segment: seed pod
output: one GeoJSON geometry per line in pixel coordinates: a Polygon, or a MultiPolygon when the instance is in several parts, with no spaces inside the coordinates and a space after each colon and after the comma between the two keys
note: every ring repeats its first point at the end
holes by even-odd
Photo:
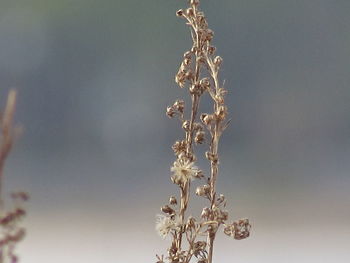
{"type": "Polygon", "coordinates": [[[219,162],[218,161],[218,156],[207,151],[205,154],[207,159],[212,162],[215,163],[219,162]]]}
{"type": "Polygon", "coordinates": [[[200,118],[202,122],[206,125],[209,125],[213,119],[213,116],[209,114],[208,114],[204,113],[206,114],[201,114],[200,118]]]}
{"type": "Polygon", "coordinates": [[[199,4],[199,0],[191,0],[190,3],[192,5],[198,5],[199,4]]]}
{"type": "Polygon", "coordinates": [[[209,55],[213,55],[215,53],[216,49],[214,46],[210,46],[208,49],[208,51],[209,55]]]}
{"type": "Polygon", "coordinates": [[[197,187],[196,192],[195,191],[196,195],[203,197],[205,194],[204,189],[201,187],[197,187]]]}
{"type": "Polygon", "coordinates": [[[190,121],[187,120],[182,123],[182,127],[185,131],[189,131],[190,127],[190,121]]]}
{"type": "Polygon", "coordinates": [[[206,32],[206,36],[205,40],[210,41],[213,39],[214,33],[211,29],[208,29],[206,32]]]}
{"type": "Polygon", "coordinates": [[[202,131],[198,131],[195,136],[195,143],[200,144],[202,144],[205,140],[205,133],[202,131]]]}
{"type": "Polygon", "coordinates": [[[215,60],[213,61],[215,65],[219,67],[222,63],[223,59],[219,56],[217,56],[213,59],[215,60]]]}
{"type": "Polygon", "coordinates": [[[187,59],[191,59],[192,55],[192,52],[190,51],[188,51],[184,53],[184,58],[187,59]]]}
{"type": "Polygon", "coordinates": [[[181,113],[183,113],[185,104],[183,100],[176,100],[174,104],[173,105],[174,108],[181,113]]]}
{"type": "Polygon", "coordinates": [[[210,213],[210,209],[208,207],[204,207],[206,208],[203,208],[201,215],[201,218],[208,218],[208,217],[210,213]]]}
{"type": "Polygon", "coordinates": [[[191,217],[189,217],[187,221],[186,227],[187,226],[189,228],[195,228],[195,224],[196,222],[195,218],[191,217]]]}
{"type": "Polygon", "coordinates": [[[186,15],[190,17],[194,16],[194,12],[193,8],[189,8],[187,9],[186,10],[186,15]]]}
{"type": "Polygon", "coordinates": [[[178,17],[184,16],[183,15],[184,12],[183,9],[181,9],[177,11],[176,14],[178,17]]]}
{"type": "MultiPolygon", "coordinates": [[[[195,174],[194,177],[200,179],[204,177],[203,171],[202,170],[198,170],[195,174]]],[[[194,158],[195,160],[195,157],[194,158]]]]}
{"type": "Polygon", "coordinates": [[[207,88],[210,87],[210,82],[208,78],[204,78],[200,80],[200,84],[203,88],[207,88]]]}
{"type": "Polygon", "coordinates": [[[223,222],[227,220],[228,218],[228,212],[226,211],[220,211],[217,217],[217,218],[219,222],[223,222]]]}
{"type": "Polygon", "coordinates": [[[165,213],[170,215],[174,213],[174,210],[168,205],[164,205],[166,206],[161,207],[161,211],[165,213]]]}
{"type": "Polygon", "coordinates": [[[174,151],[175,155],[179,155],[181,153],[186,151],[186,141],[182,140],[183,141],[176,141],[172,147],[173,151],[174,151]]]}
{"type": "Polygon", "coordinates": [[[217,202],[220,204],[224,202],[225,200],[225,196],[222,194],[221,193],[217,199],[217,202]]]}
{"type": "Polygon", "coordinates": [[[173,196],[172,195],[169,199],[169,204],[172,205],[177,205],[177,199],[173,196]]]}
{"type": "Polygon", "coordinates": [[[203,197],[204,197],[209,194],[210,190],[210,186],[208,185],[205,185],[197,187],[196,191],[196,195],[203,197]]]}
{"type": "Polygon", "coordinates": [[[170,118],[173,118],[174,117],[176,113],[173,107],[169,106],[168,106],[166,111],[166,115],[170,118]]]}
{"type": "Polygon", "coordinates": [[[217,120],[224,120],[226,116],[227,112],[227,107],[225,106],[221,106],[217,109],[216,113],[216,117],[219,119],[217,120]]]}

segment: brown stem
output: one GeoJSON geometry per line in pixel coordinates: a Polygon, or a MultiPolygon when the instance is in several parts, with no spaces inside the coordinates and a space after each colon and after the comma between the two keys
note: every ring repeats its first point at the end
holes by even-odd
{"type": "MultiPolygon", "coordinates": [[[[186,140],[187,142],[186,153],[188,156],[193,155],[193,146],[194,124],[195,120],[197,116],[199,105],[199,101],[200,95],[193,93],[195,94],[191,94],[192,107],[191,108],[191,115],[189,127],[189,131],[186,132],[186,140]]],[[[181,196],[180,215],[180,219],[183,224],[188,201],[190,193],[190,182],[188,182],[183,190],[181,188],[181,196]]],[[[200,64],[197,58],[198,54],[198,51],[196,52],[195,73],[194,79],[191,85],[198,85],[199,80],[200,76],[200,64]]],[[[200,47],[200,40],[199,35],[196,29],[195,25],[191,24],[196,33],[196,43],[197,51],[200,47]]],[[[182,237],[183,231],[179,233],[178,245],[178,249],[181,250],[182,237]]]]}
{"type": "Polygon", "coordinates": [[[208,238],[209,242],[208,240],[208,251],[209,249],[208,256],[208,263],[212,263],[213,253],[213,249],[215,237],[215,234],[209,237],[208,238]]]}

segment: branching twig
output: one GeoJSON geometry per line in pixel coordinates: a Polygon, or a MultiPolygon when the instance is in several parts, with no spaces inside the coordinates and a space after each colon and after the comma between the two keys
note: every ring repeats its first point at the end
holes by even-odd
{"type": "MultiPolygon", "coordinates": [[[[189,90],[191,101],[189,120],[185,120],[185,105],[183,100],[178,100],[171,106],[167,107],[167,115],[171,118],[178,117],[182,124],[185,134],[185,139],[176,141],[172,148],[177,158],[171,168],[171,181],[180,187],[180,203],[178,208],[176,197],[170,197],[169,203],[160,209],[167,215],[159,217],[156,228],[161,236],[165,237],[170,233],[172,237],[172,244],[168,251],[167,259],[171,263],[188,263],[195,258],[198,263],[212,263],[215,236],[220,226],[224,225],[224,233],[237,239],[242,239],[248,237],[250,232],[250,225],[247,219],[237,221],[230,224],[226,223],[228,219],[228,212],[224,209],[226,205],[226,199],[221,193],[218,197],[216,190],[216,185],[219,169],[219,160],[218,149],[221,135],[229,123],[226,119],[227,115],[227,108],[224,102],[224,97],[227,92],[219,81],[219,70],[223,59],[215,54],[216,49],[211,43],[214,33],[209,27],[203,12],[199,11],[199,0],[189,0],[189,8],[177,11],[177,16],[184,18],[189,26],[193,42],[192,49],[184,53],[184,58],[174,80],[181,87],[189,90]],[[196,188],[196,195],[209,200],[209,207],[204,207],[199,221],[191,216],[186,219],[186,212],[188,208],[189,197],[191,192],[191,180],[204,178],[203,172],[195,166],[196,158],[193,145],[203,143],[205,139],[205,128],[210,135],[209,149],[206,153],[206,159],[211,163],[210,175],[207,179],[208,183],[196,188]],[[201,96],[207,92],[213,102],[213,113],[201,113],[198,123],[198,114],[201,96]],[[207,236],[206,241],[198,240],[203,234],[207,236]],[[187,250],[184,246],[184,241],[187,241],[187,250]]],[[[164,257],[157,256],[159,263],[164,263],[164,257]]]]}

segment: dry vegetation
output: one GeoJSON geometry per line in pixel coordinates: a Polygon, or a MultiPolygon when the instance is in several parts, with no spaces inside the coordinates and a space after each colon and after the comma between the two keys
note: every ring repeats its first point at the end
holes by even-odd
{"type": "Polygon", "coordinates": [[[227,117],[228,113],[224,98],[227,92],[219,80],[219,70],[223,60],[220,56],[215,55],[217,49],[212,45],[213,31],[208,28],[208,24],[203,12],[199,10],[199,0],[190,0],[188,9],[177,11],[177,16],[185,20],[190,29],[193,42],[192,48],[184,54],[183,60],[175,79],[180,88],[188,90],[191,100],[191,104],[188,108],[188,112],[185,111],[185,104],[183,100],[176,100],[174,104],[168,107],[166,112],[169,117],[179,119],[185,134],[183,139],[176,141],[172,148],[176,156],[176,160],[171,168],[171,181],[179,187],[180,192],[179,203],[176,197],[170,196],[169,203],[160,208],[164,215],[159,215],[156,224],[156,229],[163,238],[170,236],[171,244],[167,252],[167,256],[157,254],[157,263],[187,263],[191,262],[204,263],[212,263],[215,237],[220,227],[223,226],[223,233],[235,239],[240,240],[248,237],[250,233],[250,225],[248,219],[242,219],[235,222],[228,222],[228,213],[225,209],[226,201],[224,195],[217,193],[216,186],[219,170],[219,156],[218,151],[220,137],[229,124],[227,117]],[[197,196],[207,200],[208,206],[203,209],[199,218],[185,216],[188,211],[190,194],[194,191],[197,196]],[[210,164],[209,176],[205,176],[203,171],[196,166],[197,158],[193,149],[199,144],[203,144],[209,146],[205,156],[210,164]],[[213,105],[213,113],[199,113],[199,107],[202,95],[208,93],[213,105]],[[196,188],[196,190],[191,189],[191,181],[199,179],[203,180],[204,184],[196,188]]]}
{"type": "Polygon", "coordinates": [[[26,213],[22,205],[23,202],[28,200],[28,194],[24,192],[15,192],[10,195],[13,201],[11,210],[6,208],[3,197],[3,177],[5,162],[10,152],[19,130],[18,128],[13,126],[13,120],[16,103],[16,92],[12,89],[9,93],[6,106],[4,111],[0,116],[0,191],[0,263],[14,263],[18,262],[18,258],[15,254],[15,250],[16,244],[24,238],[25,233],[25,229],[19,225],[20,221],[24,217],[26,213]]]}

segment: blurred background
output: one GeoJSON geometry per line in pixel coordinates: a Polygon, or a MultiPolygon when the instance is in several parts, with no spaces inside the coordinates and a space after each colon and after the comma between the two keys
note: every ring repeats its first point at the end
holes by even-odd
{"type": "MultiPolygon", "coordinates": [[[[183,21],[175,16],[175,11],[186,6],[185,1],[171,0],[136,1],[127,0],[0,0],[0,105],[4,105],[9,88],[16,88],[19,93],[16,121],[24,126],[24,134],[17,143],[7,164],[4,184],[7,192],[23,189],[31,193],[26,222],[28,235],[18,248],[22,263],[101,262],[155,262],[155,253],[165,253],[169,242],[161,239],[154,230],[155,218],[160,208],[177,189],[170,181],[170,166],[175,159],[170,146],[183,135],[178,123],[165,117],[165,107],[176,99],[189,96],[175,85],[174,78],[184,52],[191,47],[189,31],[183,21]]],[[[231,219],[249,217],[253,225],[251,238],[236,242],[220,233],[216,243],[215,262],[244,262],[248,263],[275,262],[350,262],[350,224],[350,0],[307,0],[282,1],[278,0],[230,0],[212,1],[202,0],[202,7],[215,34],[214,43],[224,60],[221,77],[229,91],[227,102],[233,122],[220,141],[221,164],[218,191],[227,195],[231,219]]],[[[192,214],[197,216],[201,208],[207,204],[196,198],[191,208],[192,214]]],[[[207,111],[209,100],[203,100],[203,109],[207,111]]],[[[207,163],[200,161],[201,169],[207,169],[207,163]]]]}

